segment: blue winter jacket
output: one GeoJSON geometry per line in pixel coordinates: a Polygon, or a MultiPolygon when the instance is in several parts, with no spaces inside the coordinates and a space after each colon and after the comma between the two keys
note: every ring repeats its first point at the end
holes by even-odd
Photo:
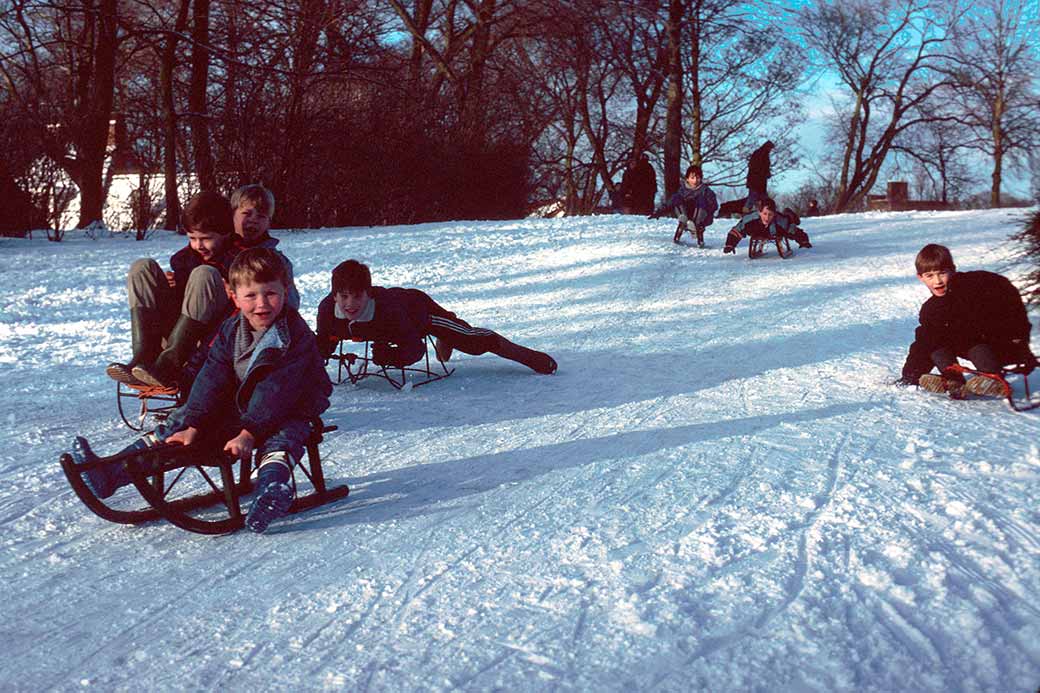
{"type": "Polygon", "coordinates": [[[314,419],[328,408],[332,387],[319,354],[314,334],[295,309],[287,307],[281,316],[256,344],[244,380],[239,382],[234,369],[235,343],[240,331],[250,329],[244,316],[234,315],[224,322],[180,414],[184,425],[202,429],[213,423],[213,417],[238,417],[242,426],[260,442],[276,433],[287,420],[314,419]]]}

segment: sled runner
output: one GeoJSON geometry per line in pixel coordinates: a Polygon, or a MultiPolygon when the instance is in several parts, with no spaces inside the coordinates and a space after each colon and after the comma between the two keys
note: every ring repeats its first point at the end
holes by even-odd
{"type": "MultiPolygon", "coordinates": [[[[245,518],[240,502],[241,497],[251,492],[253,485],[251,478],[255,462],[239,460],[222,453],[214,457],[212,450],[202,452],[195,446],[161,444],[155,446],[126,452],[77,465],[67,452],[60,457],[61,467],[77,496],[97,516],[115,523],[134,524],[157,519],[164,519],[185,530],[208,535],[234,532],[244,526],[245,518]],[[105,500],[98,498],[84,480],[83,473],[91,468],[112,463],[121,464],[133,482],[105,500]],[[141,507],[140,497],[148,504],[141,507]],[[236,465],[240,469],[236,480],[236,465]]],[[[300,461],[293,466],[291,485],[296,496],[288,513],[301,512],[347,496],[350,489],[345,485],[326,487],[319,450],[324,434],[337,429],[316,420],[305,446],[307,463],[300,461]],[[305,479],[312,486],[311,492],[300,495],[296,482],[305,479]]]]}
{"type": "Polygon", "coordinates": [[[132,385],[116,381],[117,406],[121,419],[131,430],[139,432],[154,427],[165,420],[173,410],[185,402],[178,389],[152,386],[144,384],[132,385]],[[136,401],[137,414],[131,410],[132,405],[127,400],[136,401]]]}
{"type": "Polygon", "coordinates": [[[987,373],[965,367],[958,364],[950,368],[964,374],[970,374],[997,382],[1001,387],[1008,404],[1013,410],[1021,412],[1040,408],[1040,393],[1034,394],[1031,390],[1028,376],[1038,365],[1035,360],[1031,363],[1020,363],[1005,367],[1000,374],[987,373]],[[1021,396],[1016,397],[1013,385],[1013,380],[1021,379],[1023,386],[1023,392],[1021,396]]]}
{"type": "Polygon", "coordinates": [[[793,254],[789,240],[784,234],[778,234],[775,236],[749,236],[748,255],[750,259],[754,259],[763,255],[768,243],[774,242],[779,256],[784,259],[791,257],[793,254]]]}
{"type": "Polygon", "coordinates": [[[424,358],[416,364],[405,367],[399,367],[380,365],[373,362],[370,355],[370,342],[364,342],[363,354],[344,349],[344,340],[339,341],[337,351],[329,360],[338,361],[337,378],[336,384],[344,383],[344,373],[348,381],[355,385],[365,378],[372,377],[382,378],[391,384],[397,390],[403,389],[408,382],[408,374],[412,374],[411,387],[417,387],[438,380],[449,377],[456,369],[447,367],[446,363],[436,356],[436,351],[433,347],[431,338],[428,334],[425,339],[427,348],[424,358]],[[429,352],[433,349],[438,367],[432,366],[429,352]]]}

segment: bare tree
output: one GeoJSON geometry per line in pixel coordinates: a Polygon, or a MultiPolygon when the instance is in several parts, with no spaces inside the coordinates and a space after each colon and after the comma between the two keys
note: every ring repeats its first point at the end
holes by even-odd
{"type": "Polygon", "coordinates": [[[860,207],[877,179],[899,135],[927,117],[919,108],[951,81],[944,71],[945,57],[941,52],[949,40],[951,27],[955,22],[954,10],[931,0],[912,0],[904,3],[893,0],[851,0],[839,4],[816,0],[797,11],[799,29],[806,44],[815,51],[821,63],[837,72],[841,82],[848,90],[849,103],[842,129],[837,193],[832,212],[860,207]]]}
{"type": "Polygon", "coordinates": [[[992,161],[990,205],[999,208],[1006,159],[1022,162],[1040,139],[1040,96],[1037,92],[1035,78],[1040,66],[1034,51],[1040,36],[1037,32],[1038,17],[1032,1],[1028,6],[1020,0],[981,0],[972,6],[971,11],[958,25],[950,58],[956,83],[954,93],[959,109],[958,118],[971,132],[970,146],[981,152],[992,161]]]}

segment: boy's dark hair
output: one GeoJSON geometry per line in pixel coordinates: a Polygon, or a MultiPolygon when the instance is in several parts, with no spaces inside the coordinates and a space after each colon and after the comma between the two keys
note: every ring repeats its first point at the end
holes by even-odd
{"type": "Polygon", "coordinates": [[[218,234],[224,236],[228,236],[234,233],[233,211],[227,199],[221,194],[210,191],[202,191],[192,197],[182,211],[181,218],[181,226],[185,232],[192,230],[218,234]]]}
{"type": "Polygon", "coordinates": [[[333,293],[356,294],[368,291],[372,286],[371,274],[367,266],[355,260],[351,259],[341,263],[333,270],[331,283],[333,293]]]}
{"type": "Polygon", "coordinates": [[[288,289],[288,278],[285,264],[279,254],[272,249],[260,247],[254,247],[238,253],[231,265],[228,274],[229,285],[233,288],[252,282],[261,283],[279,281],[288,289]]]}
{"type": "Polygon", "coordinates": [[[244,201],[253,203],[254,206],[269,217],[273,218],[275,209],[275,200],[272,192],[260,184],[248,184],[237,189],[232,193],[231,200],[231,205],[234,210],[238,209],[244,201]]]}
{"type": "Polygon", "coordinates": [[[691,164],[687,168],[685,173],[684,178],[688,178],[692,173],[696,173],[698,177],[703,178],[702,168],[698,165],[691,164]]]}
{"type": "Polygon", "coordinates": [[[915,261],[916,272],[920,275],[934,271],[957,271],[951,253],[947,247],[936,244],[929,244],[922,248],[917,255],[915,261]]]}
{"type": "Polygon", "coordinates": [[[765,209],[769,209],[773,211],[773,212],[777,212],[776,202],[771,198],[765,198],[763,199],[759,199],[756,203],[756,207],[757,211],[761,212],[765,209]]]}

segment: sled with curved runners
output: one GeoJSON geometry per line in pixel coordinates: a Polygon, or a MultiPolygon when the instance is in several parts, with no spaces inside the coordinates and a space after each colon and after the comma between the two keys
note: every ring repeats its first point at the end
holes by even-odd
{"type": "Polygon", "coordinates": [[[338,342],[337,352],[328,359],[338,363],[336,384],[343,384],[345,375],[347,381],[354,385],[367,378],[374,377],[382,378],[391,384],[395,389],[400,390],[409,385],[416,387],[449,377],[455,371],[437,356],[431,337],[427,335],[425,339],[427,348],[423,359],[411,366],[401,367],[376,364],[371,357],[371,343],[365,340],[362,354],[345,349],[343,339],[338,342]],[[431,348],[435,355],[434,360],[438,365],[434,366],[430,358],[431,348]]]}
{"type": "Polygon", "coordinates": [[[1003,397],[1014,411],[1023,412],[1040,408],[1040,393],[1032,393],[1028,377],[1040,364],[1035,359],[1031,362],[1014,364],[1004,367],[1000,374],[988,373],[965,367],[959,364],[952,366],[950,370],[954,370],[964,375],[972,375],[976,377],[982,377],[997,382],[1003,390],[1003,397]],[[1013,380],[1022,380],[1022,394],[1016,396],[1013,380]]]}
{"type": "Polygon", "coordinates": [[[780,233],[775,236],[749,236],[748,255],[751,260],[760,257],[764,254],[769,243],[775,243],[778,254],[782,259],[786,259],[790,257],[794,254],[791,248],[789,239],[780,233]]]}
{"type": "Polygon", "coordinates": [[[169,388],[140,384],[129,384],[116,380],[117,408],[121,418],[128,428],[137,432],[154,429],[156,425],[165,421],[172,411],[184,403],[184,399],[179,389],[175,387],[169,388]]]}
{"type": "MultiPolygon", "coordinates": [[[[214,457],[212,450],[200,452],[196,446],[161,444],[151,447],[122,453],[78,465],[67,452],[60,457],[60,466],[77,496],[95,515],[114,523],[133,524],[162,519],[184,530],[205,535],[226,534],[242,528],[246,520],[240,500],[254,489],[251,474],[257,470],[251,460],[240,460],[223,453],[214,457]],[[88,469],[112,463],[121,464],[133,482],[106,499],[97,498],[82,476],[88,469]]],[[[337,426],[327,426],[317,419],[305,444],[306,465],[302,459],[293,466],[291,484],[295,498],[288,512],[297,513],[346,497],[350,491],[346,485],[328,487],[325,481],[319,449],[324,433],[336,430],[337,426]],[[305,480],[311,485],[311,491],[301,494],[297,482],[305,480]]]]}

